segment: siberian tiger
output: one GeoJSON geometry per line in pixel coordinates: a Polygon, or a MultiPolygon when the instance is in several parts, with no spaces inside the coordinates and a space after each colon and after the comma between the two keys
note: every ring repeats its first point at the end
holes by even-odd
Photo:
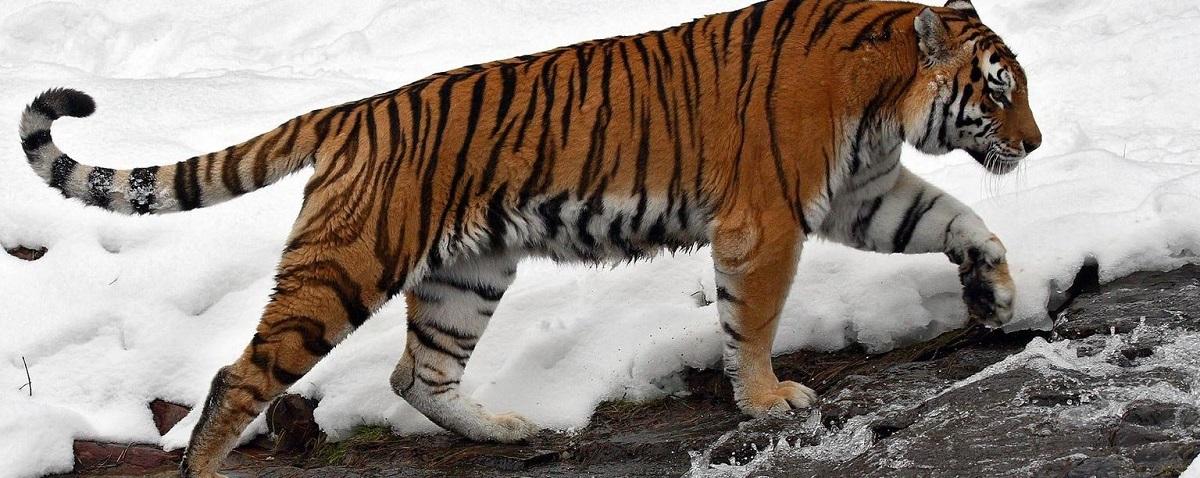
{"type": "Polygon", "coordinates": [[[519,442],[538,428],[517,414],[493,414],[459,391],[459,378],[523,257],[538,256],[560,261],[617,262],[654,256],[658,251],[712,244],[720,324],[726,337],[724,364],[739,409],[756,416],[810,406],[817,397],[809,387],[776,378],[770,359],[776,325],[805,241],[814,236],[881,253],[945,253],[958,265],[969,317],[996,327],[1010,318],[1014,290],[1001,243],[970,208],[909,172],[898,160],[903,142],[932,155],[963,149],[992,173],[1006,174],[1042,142],[1028,103],[1025,74],[1008,48],[980,19],[969,1],[955,0],[938,9],[910,3],[840,0],[770,0],[661,31],[596,41],[438,74],[387,93],[303,115],[242,144],[169,165],[120,170],[79,164],[51,142],[50,124],[61,116],[86,117],[96,108],[91,98],[75,90],[52,89],[39,96],[24,110],[19,133],[30,165],[51,186],[90,205],[124,213],[159,214],[210,206],[263,187],[306,166],[315,168],[276,275],[277,286],[249,345],[236,363],[218,370],[181,466],[184,477],[212,477],[249,421],[391,297],[405,295],[408,317],[407,345],[390,381],[396,393],[438,425],[475,440],[519,442]]]}

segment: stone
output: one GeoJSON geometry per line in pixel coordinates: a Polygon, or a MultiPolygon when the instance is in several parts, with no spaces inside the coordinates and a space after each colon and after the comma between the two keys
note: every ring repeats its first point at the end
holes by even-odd
{"type": "Polygon", "coordinates": [[[271,403],[267,410],[266,419],[269,431],[275,438],[275,452],[305,452],[314,449],[316,445],[323,440],[324,435],[315,421],[314,412],[319,402],[294,394],[288,394],[279,397],[271,403]]]}
{"type": "Polygon", "coordinates": [[[1177,427],[1190,428],[1200,423],[1200,412],[1194,407],[1189,405],[1157,402],[1146,400],[1131,402],[1122,417],[1123,421],[1134,424],[1150,427],[1177,427]]]}
{"type": "Polygon", "coordinates": [[[73,447],[76,463],[75,472],[84,472],[102,470],[107,474],[140,474],[177,468],[182,455],[182,451],[167,452],[149,445],[117,444],[88,441],[75,441],[73,447]]]}
{"type": "Polygon", "coordinates": [[[155,426],[160,435],[164,435],[183,419],[190,412],[190,408],[160,399],[156,399],[150,402],[149,406],[155,426]]]}
{"type": "Polygon", "coordinates": [[[43,257],[48,251],[47,247],[29,248],[23,246],[19,246],[11,249],[6,249],[6,252],[14,257],[27,261],[35,261],[43,257]]]}
{"type": "Polygon", "coordinates": [[[481,465],[506,471],[523,471],[558,461],[560,457],[560,452],[548,450],[530,449],[523,450],[512,450],[502,453],[480,456],[475,460],[481,465]]]}

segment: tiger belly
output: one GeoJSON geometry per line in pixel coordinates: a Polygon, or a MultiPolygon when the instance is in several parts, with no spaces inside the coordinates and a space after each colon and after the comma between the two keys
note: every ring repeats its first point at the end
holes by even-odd
{"type": "Polygon", "coordinates": [[[663,251],[690,250],[710,242],[711,209],[704,203],[692,200],[641,199],[637,197],[586,197],[581,199],[567,193],[531,199],[525,206],[491,206],[475,224],[463,226],[463,233],[451,232],[442,242],[441,250],[445,258],[467,257],[499,251],[526,256],[547,258],[560,262],[577,262],[597,264],[613,264],[653,257],[663,251]]]}

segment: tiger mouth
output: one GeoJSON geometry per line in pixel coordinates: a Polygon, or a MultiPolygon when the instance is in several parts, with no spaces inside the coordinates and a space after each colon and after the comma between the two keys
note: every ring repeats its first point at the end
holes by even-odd
{"type": "Polygon", "coordinates": [[[996,150],[989,157],[988,150],[980,150],[968,148],[966,151],[973,159],[988,171],[993,174],[1002,175],[1010,172],[1016,168],[1022,158],[1010,156],[1002,153],[996,150]]]}

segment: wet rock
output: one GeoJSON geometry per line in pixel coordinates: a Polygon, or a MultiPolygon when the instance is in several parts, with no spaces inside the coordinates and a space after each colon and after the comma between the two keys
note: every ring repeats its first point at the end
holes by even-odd
{"type": "Polygon", "coordinates": [[[14,257],[27,261],[35,261],[43,257],[48,251],[47,247],[29,248],[23,246],[19,246],[11,249],[6,249],[6,252],[14,257]]]}
{"type": "Polygon", "coordinates": [[[1193,441],[1187,440],[1178,442],[1162,442],[1143,445],[1122,450],[1121,454],[1148,471],[1150,475],[1165,476],[1176,475],[1185,469],[1200,452],[1200,445],[1193,441]]]}
{"type": "Polygon", "coordinates": [[[186,416],[191,410],[187,407],[159,399],[154,399],[149,405],[154,423],[160,435],[164,435],[186,416]]]}
{"type": "Polygon", "coordinates": [[[1189,405],[1156,402],[1147,400],[1145,401],[1136,401],[1128,405],[1121,421],[1149,427],[1190,428],[1200,423],[1200,411],[1189,405]]]}
{"type": "Polygon", "coordinates": [[[1128,334],[1144,322],[1146,325],[1172,327],[1193,331],[1200,330],[1200,266],[1189,265],[1175,271],[1141,273],[1106,284],[1100,292],[1079,296],[1063,314],[1063,319],[1055,328],[1055,332],[1063,338],[1076,339],[1113,333],[1128,334]]]}
{"type": "Polygon", "coordinates": [[[736,430],[729,433],[719,439],[707,452],[707,462],[716,465],[743,465],[752,461],[762,452],[784,444],[790,447],[812,445],[817,443],[817,431],[813,426],[814,410],[794,410],[780,416],[763,418],[745,421],[738,425],[736,430]]]}
{"type": "Polygon", "coordinates": [[[478,457],[477,461],[480,465],[507,471],[521,471],[552,463],[560,459],[560,452],[548,450],[529,450],[518,450],[478,457]]]}
{"type": "Polygon", "coordinates": [[[319,402],[294,394],[289,394],[278,397],[268,408],[266,418],[269,432],[275,437],[275,452],[301,452],[310,451],[322,440],[324,436],[314,418],[314,410],[319,402]]]}
{"type": "Polygon", "coordinates": [[[76,462],[75,471],[80,473],[89,472],[102,472],[107,475],[138,475],[150,472],[159,472],[177,468],[182,452],[166,452],[150,445],[116,444],[87,441],[75,441],[73,447],[76,462]]]}
{"type": "Polygon", "coordinates": [[[1050,317],[1056,317],[1069,307],[1080,294],[1096,292],[1100,290],[1100,282],[1098,261],[1093,257],[1088,257],[1074,278],[1071,285],[1065,289],[1061,289],[1057,283],[1052,282],[1047,305],[1047,312],[1050,317]]]}
{"type": "MultiPolygon", "coordinates": [[[[1177,476],[1200,452],[1200,410],[1190,404],[1169,403],[1169,391],[1161,399],[1123,403],[1120,391],[1154,388],[1192,393],[1197,371],[1162,359],[1181,334],[1200,330],[1200,266],[1172,272],[1137,274],[1089,292],[1098,281],[1098,269],[1078,276],[1053,332],[994,333],[980,328],[968,328],[882,355],[870,355],[854,349],[833,353],[800,352],[775,358],[779,376],[806,382],[822,395],[816,409],[773,419],[751,420],[736,411],[727,382],[718,370],[689,371],[681,376],[692,395],[649,403],[602,403],[586,428],[573,433],[543,433],[523,445],[478,444],[449,435],[393,437],[342,446],[337,463],[305,461],[294,468],[256,458],[243,464],[254,473],[230,476],[375,477],[461,476],[465,477],[682,476],[693,466],[749,466],[735,475],[758,476],[952,477],[963,476],[1177,476]],[[1035,336],[1051,342],[1070,338],[1081,363],[1096,366],[1077,368],[1070,358],[1032,355],[980,375],[982,371],[1026,349],[1035,336]]],[[[310,411],[291,422],[309,423],[314,404],[295,397],[270,414],[310,411]]],[[[273,431],[293,429],[268,416],[273,431]]]]}
{"type": "Polygon", "coordinates": [[[1120,456],[1102,456],[1104,457],[1087,458],[1083,460],[1070,470],[1065,476],[1069,478],[1118,478],[1131,476],[1135,474],[1132,460],[1126,457],[1120,456]]]}
{"type": "Polygon", "coordinates": [[[1173,342],[1182,332],[1200,329],[1189,317],[1200,317],[1200,268],[1191,267],[1171,273],[1142,273],[1109,285],[1099,292],[1079,295],[1056,330],[1081,339],[1076,355],[1087,358],[1104,353],[1106,361],[1127,367],[1094,375],[1043,359],[964,384],[947,381],[960,357],[985,366],[1001,361],[1005,355],[1025,349],[1024,345],[1001,350],[1001,356],[990,355],[986,340],[951,352],[935,360],[901,365],[842,379],[827,396],[825,424],[848,427],[823,438],[821,444],[774,456],[769,466],[752,473],[773,476],[1157,476],[1179,474],[1195,457],[1200,413],[1194,406],[1143,401],[1126,405],[1124,414],[1111,416],[1114,403],[1097,390],[1133,390],[1150,384],[1190,392],[1195,371],[1152,362],[1157,347],[1173,342]],[[854,443],[855,425],[874,435],[874,443],[854,443]],[[1120,337],[1109,339],[1111,323],[1120,337]],[[863,416],[871,419],[854,423],[852,416],[863,416]],[[1151,327],[1130,334],[1144,322],[1151,327]],[[1110,350],[1110,343],[1125,344],[1110,350]]]}
{"type": "Polygon", "coordinates": [[[1161,442],[1170,441],[1173,437],[1165,433],[1142,426],[1129,423],[1122,423],[1113,430],[1110,436],[1110,445],[1117,447],[1128,447],[1161,442]]]}

